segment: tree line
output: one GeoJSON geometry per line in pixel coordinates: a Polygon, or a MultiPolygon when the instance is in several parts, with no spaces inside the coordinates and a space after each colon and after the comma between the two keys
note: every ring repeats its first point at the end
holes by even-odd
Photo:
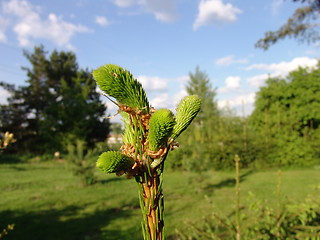
{"type": "MultiPolygon", "coordinates": [[[[197,67],[194,72],[189,73],[189,81],[186,87],[187,93],[191,95],[195,94],[199,96],[202,102],[202,109],[186,133],[178,138],[183,144],[171,154],[167,162],[168,168],[199,171],[209,168],[218,169],[232,168],[234,164],[233,159],[236,154],[240,156],[242,167],[291,166],[307,166],[319,164],[320,154],[319,146],[320,140],[320,64],[313,68],[300,68],[290,73],[287,77],[269,78],[266,83],[257,93],[254,111],[248,116],[238,116],[228,109],[218,109],[216,97],[217,92],[210,84],[210,80],[206,72],[197,67]]],[[[24,67],[27,77],[26,86],[18,86],[1,82],[1,86],[11,93],[7,104],[0,106],[0,132],[8,132],[13,133],[16,140],[6,151],[10,153],[27,154],[52,154],[57,151],[67,152],[68,145],[73,144],[80,140],[89,148],[94,148],[98,143],[105,142],[112,126],[106,117],[107,109],[96,89],[96,84],[89,70],[79,68],[75,54],[71,52],[53,51],[50,55],[45,51],[43,46],[39,46],[31,53],[25,51],[24,54],[30,63],[31,67],[24,67]]]]}
{"type": "Polygon", "coordinates": [[[234,160],[236,153],[241,159],[242,167],[257,167],[310,166],[320,164],[320,128],[320,62],[315,68],[299,68],[283,78],[269,78],[266,83],[257,93],[254,109],[250,116],[244,117],[237,116],[227,109],[218,110],[215,91],[211,89],[209,77],[197,68],[195,73],[189,73],[190,79],[187,88],[188,94],[198,94],[202,100],[202,108],[201,112],[188,132],[180,137],[183,144],[171,154],[167,162],[170,168],[177,169],[202,171],[210,166],[215,169],[234,168],[234,160]]]}

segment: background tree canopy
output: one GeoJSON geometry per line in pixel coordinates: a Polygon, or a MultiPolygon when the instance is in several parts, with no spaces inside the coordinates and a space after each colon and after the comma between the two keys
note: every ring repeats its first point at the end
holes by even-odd
{"type": "Polygon", "coordinates": [[[292,72],[285,78],[270,78],[257,94],[255,105],[255,109],[250,117],[250,124],[259,134],[263,135],[264,143],[268,151],[266,162],[282,165],[312,165],[319,161],[320,154],[319,147],[320,101],[320,70],[319,65],[315,69],[304,68],[300,68],[292,72]]]}
{"type": "MultiPolygon", "coordinates": [[[[189,81],[185,87],[189,95],[197,94],[202,102],[202,108],[192,125],[176,140],[183,143],[178,149],[172,152],[166,166],[173,169],[200,171],[210,168],[219,169],[233,168],[235,154],[240,155],[242,167],[299,166],[308,166],[318,164],[320,157],[319,145],[320,141],[320,64],[313,68],[300,68],[290,73],[287,77],[269,78],[257,93],[255,108],[250,116],[238,116],[228,109],[217,109],[216,89],[212,88],[208,75],[197,66],[194,72],[189,73],[189,81]]],[[[63,52],[53,51],[49,57],[42,47],[36,47],[33,53],[24,52],[31,65],[31,68],[24,67],[28,78],[25,86],[18,87],[2,82],[0,85],[12,93],[7,105],[1,105],[0,126],[0,132],[12,132],[17,140],[11,147],[11,152],[40,154],[66,150],[67,146],[82,140],[86,146],[93,147],[96,142],[105,141],[108,133],[110,124],[106,118],[106,106],[100,101],[100,96],[96,91],[96,85],[89,71],[79,68],[74,54],[70,52],[63,52]]],[[[112,128],[121,129],[116,123],[112,128]]]]}
{"type": "Polygon", "coordinates": [[[181,136],[183,144],[171,154],[168,163],[168,167],[200,171],[210,166],[215,169],[233,168],[235,154],[240,155],[242,167],[252,166],[256,167],[301,166],[308,166],[319,164],[320,154],[319,146],[320,140],[320,133],[319,129],[320,119],[320,65],[314,68],[300,68],[292,72],[286,78],[271,78],[267,80],[265,86],[261,87],[257,94],[254,110],[250,116],[237,116],[227,109],[219,111],[216,106],[215,90],[211,89],[207,75],[197,68],[194,74],[190,73],[190,79],[187,88],[189,94],[199,94],[203,102],[202,112],[196,117],[195,122],[186,133],[181,136]]]}
{"type": "Polygon", "coordinates": [[[100,101],[100,96],[96,91],[96,85],[90,73],[87,69],[80,69],[77,62],[75,54],[71,52],[63,52],[53,51],[49,56],[42,46],[34,48],[34,53],[24,52],[25,57],[29,60],[31,67],[23,67],[27,74],[26,85],[18,87],[1,82],[1,86],[11,93],[7,105],[1,105],[0,113],[0,127],[2,132],[9,131],[13,133],[17,140],[14,146],[14,150],[20,153],[26,152],[39,153],[64,150],[68,142],[73,142],[77,139],[81,139],[91,146],[96,142],[105,140],[109,130],[109,121],[105,118],[106,110],[106,106],[100,101]]]}

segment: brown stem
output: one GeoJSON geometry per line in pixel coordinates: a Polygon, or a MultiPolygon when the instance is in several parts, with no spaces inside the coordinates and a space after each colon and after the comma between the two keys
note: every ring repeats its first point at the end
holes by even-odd
{"type": "Polygon", "coordinates": [[[163,240],[163,228],[164,224],[163,219],[163,197],[162,190],[160,184],[160,177],[156,171],[152,175],[147,177],[146,181],[142,182],[143,192],[143,200],[146,217],[146,221],[148,233],[150,240],[163,240]]]}

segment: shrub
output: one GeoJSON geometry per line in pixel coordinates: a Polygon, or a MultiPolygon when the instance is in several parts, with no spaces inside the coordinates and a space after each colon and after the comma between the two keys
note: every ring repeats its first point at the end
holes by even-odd
{"type": "Polygon", "coordinates": [[[94,175],[95,162],[97,153],[96,154],[96,150],[86,150],[85,148],[85,144],[82,140],[77,140],[75,144],[68,144],[67,148],[68,152],[66,159],[68,163],[69,166],[75,175],[79,177],[82,185],[85,186],[91,185],[95,183],[96,179],[94,175]]]}

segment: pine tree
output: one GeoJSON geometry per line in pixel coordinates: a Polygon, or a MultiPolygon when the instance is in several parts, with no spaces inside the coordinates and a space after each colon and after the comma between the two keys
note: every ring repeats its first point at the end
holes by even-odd
{"type": "Polygon", "coordinates": [[[176,159],[176,161],[172,161],[175,165],[174,167],[178,167],[189,170],[196,171],[207,169],[206,163],[211,163],[212,157],[211,148],[214,143],[213,139],[219,116],[219,111],[217,107],[217,103],[215,99],[216,95],[216,90],[212,88],[208,75],[197,66],[194,73],[189,72],[189,80],[186,87],[186,90],[189,95],[198,95],[201,101],[201,109],[197,116],[194,120],[192,125],[186,131],[187,133],[178,138],[178,142],[181,142],[181,148],[172,153],[172,157],[176,159]]]}
{"type": "Polygon", "coordinates": [[[187,93],[190,95],[198,95],[201,100],[202,105],[201,110],[197,117],[195,121],[199,123],[202,121],[208,120],[208,119],[218,115],[219,113],[217,106],[216,99],[215,101],[216,94],[217,94],[215,89],[213,89],[211,85],[210,80],[206,72],[200,70],[198,66],[197,66],[195,70],[195,73],[189,73],[189,77],[190,79],[187,86],[186,87],[187,93]]]}

